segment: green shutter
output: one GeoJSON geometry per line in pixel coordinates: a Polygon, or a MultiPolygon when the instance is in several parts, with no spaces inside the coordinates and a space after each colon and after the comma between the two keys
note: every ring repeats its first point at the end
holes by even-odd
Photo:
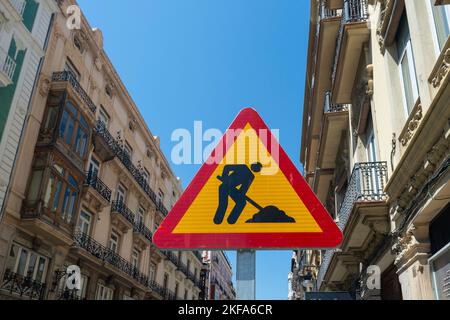
{"type": "MultiPolygon", "coordinates": [[[[8,86],[0,88],[0,141],[2,137],[3,133],[7,120],[16,89],[19,77],[24,60],[25,55],[25,51],[20,51],[17,53],[16,64],[16,68],[12,79],[13,83],[8,86]]],[[[12,39],[8,53],[11,57],[15,58],[17,48],[16,43],[14,39],[12,39]]]]}
{"type": "Polygon", "coordinates": [[[33,0],[26,0],[26,4],[25,9],[23,15],[23,22],[26,28],[31,32],[34,24],[39,5],[40,4],[33,0]]]}

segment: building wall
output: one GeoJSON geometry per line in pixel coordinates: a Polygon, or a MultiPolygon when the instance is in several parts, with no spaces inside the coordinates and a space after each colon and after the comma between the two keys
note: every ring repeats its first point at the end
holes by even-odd
{"type": "Polygon", "coordinates": [[[0,268],[1,286],[0,295],[4,298],[18,298],[17,292],[7,293],[13,283],[24,286],[20,255],[30,255],[24,266],[28,267],[36,255],[45,262],[43,275],[34,267],[32,278],[38,282],[40,291],[28,294],[37,299],[67,299],[71,298],[94,299],[198,299],[201,289],[199,277],[203,265],[199,253],[192,252],[162,252],[151,243],[151,236],[179,196],[182,190],[159,146],[159,140],[153,136],[113,66],[103,50],[103,38],[100,29],[92,29],[83,15],[80,30],[69,30],[66,25],[68,7],[76,2],[60,1],[49,42],[48,49],[34,94],[11,182],[11,190],[5,204],[5,216],[1,225],[0,268]],[[65,270],[70,265],[79,265],[85,284],[81,292],[64,291],[65,270]],[[78,129],[87,126],[86,152],[82,154],[83,145],[64,120],[65,112],[70,112],[69,102],[75,105],[78,129]],[[75,181],[76,199],[73,203],[72,217],[68,219],[71,206],[65,206],[65,194],[58,193],[58,184],[51,179],[62,179],[64,187],[71,185],[71,175],[75,181]],[[90,214],[90,228],[82,229],[82,211],[90,214]],[[125,199],[117,205],[119,185],[126,189],[125,199]],[[92,158],[99,162],[98,173],[89,172],[92,158]],[[114,250],[112,232],[119,234],[118,249],[114,250]],[[108,125],[101,125],[101,112],[108,114],[108,125]],[[126,144],[132,148],[132,156],[128,158],[124,154],[126,144]],[[142,225],[136,218],[139,208],[143,209],[142,225]],[[139,251],[137,264],[133,264],[133,250],[139,251]],[[33,180],[43,167],[43,179],[33,180]],[[49,210],[53,202],[58,204],[56,211],[49,210]],[[67,136],[72,137],[70,146],[64,142],[67,136]],[[60,129],[64,123],[64,137],[60,138],[60,129]],[[53,123],[52,110],[58,115],[53,123]],[[34,190],[39,191],[35,202],[34,190]],[[145,169],[149,176],[147,180],[144,175],[145,169]],[[178,294],[174,291],[178,282],[178,294]],[[53,201],[59,194],[59,201],[53,201]]]}
{"type": "Polygon", "coordinates": [[[208,288],[208,300],[236,300],[236,294],[233,285],[232,277],[233,273],[231,265],[226,255],[223,251],[206,251],[206,259],[209,265],[207,286],[208,288]]]}
{"type": "MultiPolygon", "coordinates": [[[[331,175],[331,185],[326,199],[321,199],[344,232],[344,241],[339,251],[310,251],[311,255],[304,261],[303,251],[299,250],[295,255],[291,288],[295,288],[308,268],[316,280],[316,291],[357,291],[364,298],[436,299],[437,288],[443,283],[435,283],[436,274],[443,273],[448,266],[445,243],[438,246],[439,252],[431,250],[435,242],[429,225],[439,217],[445,215],[449,189],[449,129],[450,109],[446,100],[450,91],[448,87],[448,63],[445,55],[450,42],[438,44],[434,11],[442,7],[440,1],[420,1],[407,0],[399,2],[385,1],[367,1],[367,16],[346,23],[341,49],[330,54],[335,63],[344,63],[346,59],[359,61],[352,77],[342,78],[353,82],[351,99],[333,102],[348,103],[348,131],[345,135],[349,143],[349,152],[337,152],[334,168],[319,168],[302,152],[302,161],[308,171],[308,181],[318,194],[323,194],[324,186],[317,182],[324,177],[319,175],[326,169],[331,175]],[[411,69],[417,80],[417,95],[408,111],[405,107],[405,88],[398,57],[398,49],[401,45],[401,15],[407,16],[410,39],[411,69]],[[387,278],[401,285],[401,292],[395,292],[396,286],[378,290],[371,290],[357,284],[360,280],[364,283],[367,268],[372,265],[380,266],[383,284],[387,278]],[[385,165],[376,164],[367,154],[369,126],[373,126],[376,161],[384,161],[385,165]],[[366,181],[354,183],[359,163],[372,161],[371,171],[361,171],[366,181]],[[372,121],[363,119],[366,126],[361,129],[361,115],[364,109],[372,116],[372,121]],[[382,189],[375,194],[372,181],[377,180],[382,189]],[[356,27],[361,27],[359,35],[368,32],[367,38],[357,38],[356,27]],[[334,182],[347,180],[342,192],[338,191],[339,185],[334,182]],[[352,197],[359,192],[366,187],[365,193],[360,193],[358,202],[352,197]],[[344,195],[343,202],[335,201],[344,195]],[[382,173],[386,180],[379,180],[382,173]],[[432,262],[441,257],[438,264],[432,262]],[[340,180],[341,172],[346,172],[340,180]]],[[[305,97],[305,118],[322,118],[320,126],[337,114],[319,114],[314,107],[314,101],[323,93],[318,89],[322,82],[318,70],[322,70],[320,64],[314,69],[312,63],[314,55],[325,53],[314,51],[315,46],[310,44],[307,85],[318,84],[314,95],[305,97]]],[[[333,23],[333,18],[341,21],[342,17],[320,17],[320,1],[311,1],[311,42],[320,42],[325,32],[324,25],[333,23]],[[316,23],[320,23],[320,32],[316,33],[316,23]]],[[[304,123],[302,149],[315,154],[314,145],[327,143],[326,136],[313,137],[311,125],[304,123]]],[[[338,74],[334,81],[327,89],[342,100],[340,79],[338,74]]],[[[360,8],[365,1],[344,1],[344,13],[348,4],[360,8]]],[[[319,159],[327,156],[329,149],[317,154],[319,159]]]]}

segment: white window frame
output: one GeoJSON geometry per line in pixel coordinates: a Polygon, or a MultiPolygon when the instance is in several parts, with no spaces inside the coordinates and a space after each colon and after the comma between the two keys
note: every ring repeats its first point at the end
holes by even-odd
{"type": "Polygon", "coordinates": [[[134,268],[139,269],[140,265],[140,252],[137,248],[133,248],[131,258],[131,263],[134,268]]]}
{"type": "Polygon", "coordinates": [[[141,206],[139,206],[135,217],[136,221],[135,222],[139,224],[141,223],[144,224],[145,222],[145,211],[143,207],[141,206]]]}
{"type": "MultiPolygon", "coordinates": [[[[23,250],[27,251],[27,255],[24,267],[24,274],[21,275],[27,278],[28,274],[28,270],[30,263],[31,256],[33,253],[36,257],[36,263],[34,267],[33,273],[31,277],[32,280],[36,280],[37,273],[40,260],[43,259],[44,261],[44,268],[42,274],[42,278],[36,281],[44,284],[46,281],[47,271],[49,263],[49,259],[28,248],[22,246],[16,243],[13,243],[12,246],[16,246],[19,250],[17,252],[17,256],[15,259],[14,267],[12,272],[17,274],[18,270],[19,264],[23,250]]],[[[7,258],[10,258],[9,253],[7,258]]],[[[12,250],[12,247],[9,249],[12,250]]]]}
{"type": "Polygon", "coordinates": [[[91,157],[89,163],[88,171],[94,173],[95,171],[95,176],[99,176],[98,175],[100,171],[100,161],[97,160],[94,156],[95,155],[91,155],[91,157]]]}
{"type": "Polygon", "coordinates": [[[97,119],[101,121],[105,124],[106,128],[109,128],[110,121],[110,117],[109,115],[103,107],[102,105],[99,109],[99,111],[97,119]]]}
{"type": "MultiPolygon", "coordinates": [[[[404,111],[407,117],[409,117],[410,113],[408,109],[408,105],[406,95],[405,80],[403,74],[403,70],[402,63],[405,56],[408,60],[409,74],[411,78],[410,80],[412,84],[413,96],[413,102],[415,103],[419,97],[418,84],[416,73],[416,70],[414,62],[414,58],[412,48],[412,43],[411,39],[409,39],[405,49],[402,54],[401,58],[399,58],[398,65],[401,82],[403,102],[404,111]]],[[[410,107],[412,108],[415,106],[413,105],[410,107]]]]}
{"type": "Polygon", "coordinates": [[[96,300],[101,300],[105,301],[108,300],[113,300],[114,290],[100,283],[97,284],[96,295],[96,300]]]}
{"type": "Polygon", "coordinates": [[[109,249],[113,251],[113,252],[117,254],[119,252],[120,246],[120,234],[113,230],[112,229],[109,241],[109,249]],[[114,236],[117,239],[113,239],[114,236]],[[113,247],[114,245],[115,247],[115,248],[113,247]]]}
{"type": "MultiPolygon", "coordinates": [[[[431,25],[433,40],[434,40],[435,48],[436,58],[440,55],[441,51],[440,45],[437,32],[436,19],[434,12],[433,5],[434,0],[428,0],[427,10],[430,17],[432,26],[431,25]]],[[[435,7],[444,7],[447,21],[448,22],[450,28],[450,5],[441,5],[435,7]]]]}
{"type": "Polygon", "coordinates": [[[150,263],[149,270],[149,279],[152,281],[156,281],[157,271],[157,265],[153,263],[150,263]]]}
{"type": "Polygon", "coordinates": [[[79,231],[86,235],[90,236],[92,230],[93,214],[92,214],[83,208],[80,212],[78,227],[79,231]],[[87,225],[88,227],[88,232],[86,233],[85,234],[83,226],[87,225]],[[89,221],[82,215],[84,214],[87,216],[89,216],[89,221]]]}
{"type": "Polygon", "coordinates": [[[117,188],[116,195],[116,201],[121,201],[124,205],[126,202],[126,197],[127,191],[125,187],[121,184],[119,184],[117,188]]]}

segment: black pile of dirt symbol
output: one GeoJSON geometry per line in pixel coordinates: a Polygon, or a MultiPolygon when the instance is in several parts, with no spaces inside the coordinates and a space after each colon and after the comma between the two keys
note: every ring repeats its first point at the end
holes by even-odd
{"type": "Polygon", "coordinates": [[[283,211],[274,206],[269,206],[261,209],[258,213],[254,215],[252,219],[251,219],[245,222],[247,223],[294,223],[296,222],[294,218],[290,217],[283,211]]]}

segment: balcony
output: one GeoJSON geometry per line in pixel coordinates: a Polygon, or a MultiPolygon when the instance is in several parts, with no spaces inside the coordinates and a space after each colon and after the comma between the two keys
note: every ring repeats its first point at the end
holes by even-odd
{"type": "Polygon", "coordinates": [[[66,90],[73,91],[76,95],[87,108],[90,112],[92,116],[94,116],[97,108],[89,96],[75,77],[72,72],[66,71],[58,72],[53,73],[52,80],[53,84],[52,85],[52,89],[57,90],[66,90]]]}
{"type": "Polygon", "coordinates": [[[13,78],[16,67],[16,63],[13,58],[12,59],[4,49],[0,48],[0,87],[5,87],[12,84],[13,82],[13,78]]]}
{"type": "Polygon", "coordinates": [[[336,49],[332,75],[333,91],[333,101],[340,104],[351,103],[351,96],[364,43],[369,42],[370,32],[368,25],[368,7],[367,0],[344,0],[343,16],[342,17],[336,44],[336,49]]]}
{"type": "Polygon", "coordinates": [[[318,276],[317,285],[318,289],[324,289],[327,285],[329,289],[350,290],[342,286],[348,276],[357,278],[355,274],[349,274],[349,266],[359,266],[359,262],[366,262],[389,230],[388,208],[386,202],[387,196],[384,190],[388,179],[386,162],[376,162],[374,163],[360,163],[355,165],[345,196],[340,208],[338,226],[343,231],[344,237],[339,254],[334,250],[327,250],[323,257],[318,276]]]}
{"type": "Polygon", "coordinates": [[[97,173],[87,172],[83,189],[85,195],[85,199],[91,206],[97,208],[100,212],[104,208],[110,204],[112,192],[101,180],[97,175],[97,173]]]}
{"type": "Polygon", "coordinates": [[[157,200],[155,192],[150,187],[140,170],[134,166],[128,154],[125,150],[111,134],[106,127],[106,125],[101,121],[98,120],[94,128],[93,142],[96,154],[100,157],[102,161],[110,161],[116,158],[131,175],[137,184],[155,205],[157,210],[167,217],[168,212],[163,203],[157,200]]]}
{"type": "Polygon", "coordinates": [[[124,233],[133,228],[134,224],[135,217],[131,210],[121,201],[113,201],[111,208],[111,222],[113,226],[115,226],[124,233]]]}
{"type": "Polygon", "coordinates": [[[147,292],[154,292],[162,297],[172,298],[171,292],[169,292],[154,281],[149,279],[146,275],[143,274],[129,262],[111,250],[103,246],[92,238],[82,233],[77,233],[74,237],[75,242],[73,245],[73,250],[81,250],[86,253],[91,257],[105,263],[124,274],[128,277],[131,278],[141,286],[147,292]]]}
{"type": "Polygon", "coordinates": [[[37,282],[28,277],[13,273],[6,269],[1,286],[0,292],[7,293],[12,296],[15,296],[22,299],[37,300],[43,300],[45,296],[46,286],[44,283],[37,282]]]}
{"type": "Polygon", "coordinates": [[[317,166],[321,170],[316,170],[314,184],[314,189],[320,200],[325,204],[330,183],[334,174],[334,170],[336,166],[336,161],[341,145],[341,140],[346,138],[344,136],[346,131],[349,126],[349,105],[343,104],[333,104],[332,101],[331,91],[326,91],[324,98],[323,118],[319,143],[318,147],[319,149],[317,161],[317,166]]]}
{"type": "Polygon", "coordinates": [[[135,243],[141,251],[146,249],[150,244],[152,241],[152,234],[150,230],[145,226],[143,222],[135,222],[133,226],[133,238],[135,243]]]}
{"type": "Polygon", "coordinates": [[[162,253],[166,256],[167,260],[171,262],[176,268],[177,270],[182,272],[186,278],[186,279],[190,280],[193,284],[199,288],[200,288],[201,282],[197,278],[177,256],[171,251],[162,251],[162,253]]]}

